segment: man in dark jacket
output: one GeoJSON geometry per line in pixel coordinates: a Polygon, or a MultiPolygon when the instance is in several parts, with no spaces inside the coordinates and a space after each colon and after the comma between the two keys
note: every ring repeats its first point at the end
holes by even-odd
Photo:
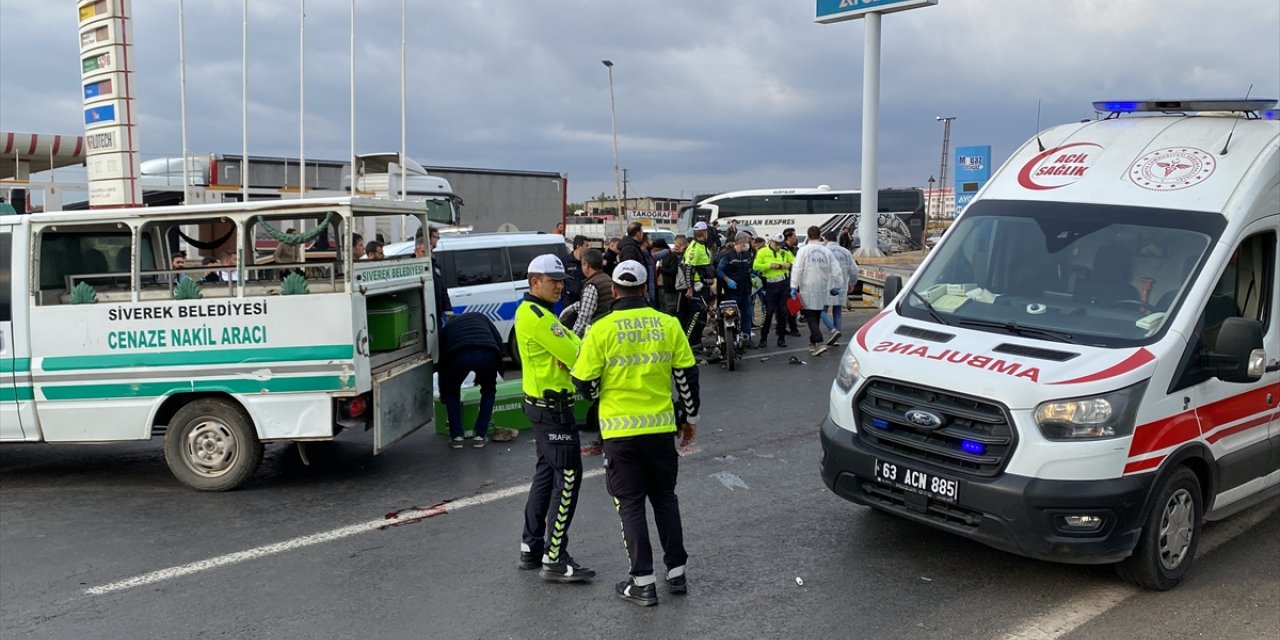
{"type": "Polygon", "coordinates": [[[667,254],[660,259],[657,268],[661,275],[660,310],[671,315],[678,315],[680,298],[682,291],[677,288],[677,284],[684,250],[688,242],[687,237],[681,235],[676,237],[675,244],[667,254]]]}
{"type": "Polygon", "coordinates": [[[565,272],[568,277],[564,282],[564,287],[562,297],[565,307],[577,302],[581,299],[585,276],[582,270],[581,262],[582,254],[589,248],[586,236],[577,234],[573,239],[573,246],[571,254],[565,257],[563,261],[565,272]]]}
{"type": "MultiPolygon", "coordinates": [[[[439,229],[432,228],[429,232],[429,243],[431,254],[431,261],[436,307],[436,321],[438,330],[443,327],[448,317],[452,315],[453,311],[442,269],[438,260],[438,255],[435,251],[439,241],[439,229]]],[[[415,246],[415,256],[418,250],[415,246]]]]}
{"type": "Polygon", "coordinates": [[[446,405],[452,448],[462,448],[464,441],[461,414],[461,386],[468,374],[475,372],[475,384],[479,386],[481,393],[480,405],[474,426],[473,447],[480,448],[487,444],[487,430],[491,419],[496,396],[496,377],[503,372],[502,353],[502,339],[496,328],[483,313],[469,312],[454,316],[444,325],[440,336],[439,391],[441,399],[446,405]]]}

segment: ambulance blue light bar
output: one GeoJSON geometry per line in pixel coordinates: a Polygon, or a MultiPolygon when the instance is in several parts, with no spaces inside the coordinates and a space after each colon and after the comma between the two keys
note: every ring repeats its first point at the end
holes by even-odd
{"type": "Polygon", "coordinates": [[[1277,99],[1189,99],[1185,100],[1147,100],[1125,101],[1096,101],[1091,104],[1096,111],[1112,113],[1154,112],[1158,113],[1179,112],[1235,112],[1258,113],[1273,109],[1277,104],[1277,99]]]}

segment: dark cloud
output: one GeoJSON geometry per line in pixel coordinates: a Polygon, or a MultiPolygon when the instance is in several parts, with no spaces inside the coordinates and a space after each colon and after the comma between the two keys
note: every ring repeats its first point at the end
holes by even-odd
{"type": "MultiPolygon", "coordinates": [[[[409,4],[409,153],[424,163],[567,172],[572,200],[614,190],[608,84],[601,58],[614,60],[620,161],[631,172],[633,194],[676,195],[737,188],[810,185],[857,186],[860,179],[863,23],[813,24],[813,2],[653,0],[627,3],[580,0],[502,3],[456,0],[409,4]]],[[[1271,0],[1235,0],[1208,8],[1199,0],[1080,0],[1070,3],[941,0],[936,7],[890,15],[883,22],[879,172],[881,185],[922,185],[938,171],[942,131],[934,116],[955,115],[952,145],[991,144],[1000,160],[1036,131],[1038,103],[1040,126],[1091,117],[1090,100],[1107,98],[1242,95],[1252,82],[1254,96],[1280,96],[1280,51],[1274,45],[1280,10],[1271,0]]],[[[69,5],[0,0],[0,130],[77,133],[81,124],[75,8],[69,5]]],[[[241,2],[186,3],[189,145],[193,152],[239,153],[241,130],[241,2]]],[[[298,1],[253,0],[250,16],[250,151],[265,155],[298,154],[298,1]]],[[[348,154],[348,3],[340,0],[307,1],[306,155],[338,159],[348,154]]],[[[360,0],[357,15],[357,139],[360,152],[400,148],[400,1],[360,0]]],[[[180,155],[177,4],[134,1],[137,89],[144,157],[180,155]]]]}

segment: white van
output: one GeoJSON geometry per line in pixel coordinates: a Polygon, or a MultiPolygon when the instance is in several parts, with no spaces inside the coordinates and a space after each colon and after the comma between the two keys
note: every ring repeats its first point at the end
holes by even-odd
{"type": "Polygon", "coordinates": [[[429,257],[390,261],[353,261],[348,251],[308,253],[294,264],[254,261],[253,240],[261,235],[300,245],[325,231],[349,248],[353,231],[367,221],[426,224],[425,204],[353,197],[10,215],[0,215],[0,442],[103,443],[146,440],[163,433],[165,458],[175,477],[192,488],[209,491],[231,490],[249,479],[263,460],[263,442],[309,442],[330,440],[346,427],[373,429],[375,454],[432,420],[430,388],[436,345],[434,291],[429,257]],[[187,265],[179,265],[172,250],[180,237],[194,251],[187,265]],[[200,266],[196,248],[225,258],[222,263],[200,266]],[[299,220],[313,231],[298,235],[282,231],[299,220]]]}
{"type": "MultiPolygon", "coordinates": [[[[538,255],[552,253],[563,259],[568,254],[563,235],[536,232],[504,232],[500,233],[442,233],[435,255],[443,274],[454,313],[479,312],[488,316],[503,337],[512,358],[516,358],[513,336],[515,311],[528,288],[527,265],[538,255]]],[[[385,253],[388,258],[413,254],[414,242],[388,244],[385,253]]]]}
{"type": "Polygon", "coordinates": [[[827,486],[844,498],[1030,557],[1073,563],[1119,563],[1122,575],[1151,589],[1175,587],[1193,563],[1202,521],[1224,517],[1280,493],[1280,286],[1276,260],[1280,223],[1280,122],[1274,121],[1274,100],[1094,103],[1108,118],[1049,128],[1025,144],[1001,168],[906,284],[887,282],[885,309],[857,332],[843,356],[822,430],[822,475],[827,486]]]}

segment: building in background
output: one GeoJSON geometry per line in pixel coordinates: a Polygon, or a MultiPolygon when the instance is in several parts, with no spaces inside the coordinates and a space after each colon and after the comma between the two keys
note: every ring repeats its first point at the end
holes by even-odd
{"type": "Polygon", "coordinates": [[[953,188],[935,188],[931,190],[927,186],[924,190],[926,195],[926,211],[929,219],[950,219],[954,217],[955,207],[955,192],[953,188]]]}
{"type": "MultiPolygon", "coordinates": [[[[681,205],[690,203],[687,199],[648,196],[644,197],[631,197],[623,200],[624,211],[669,212],[672,219],[676,218],[681,205]]],[[[608,197],[598,198],[584,202],[586,214],[594,216],[603,215],[616,215],[617,199],[608,197]]]]}

